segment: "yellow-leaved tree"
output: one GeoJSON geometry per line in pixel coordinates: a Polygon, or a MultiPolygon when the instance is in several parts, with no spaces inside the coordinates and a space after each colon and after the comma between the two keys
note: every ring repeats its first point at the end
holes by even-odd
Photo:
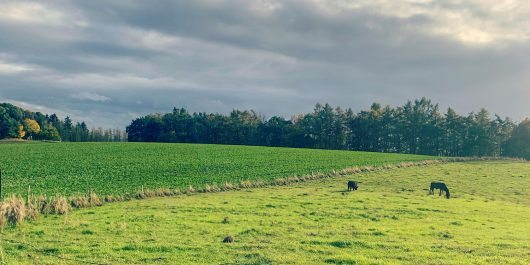
{"type": "Polygon", "coordinates": [[[19,125],[18,135],[21,139],[25,137],[26,133],[24,130],[24,126],[23,125],[19,125]]]}
{"type": "Polygon", "coordinates": [[[32,137],[35,136],[40,133],[41,129],[39,124],[35,120],[27,118],[24,121],[24,126],[25,130],[27,133],[28,137],[32,137]]]}

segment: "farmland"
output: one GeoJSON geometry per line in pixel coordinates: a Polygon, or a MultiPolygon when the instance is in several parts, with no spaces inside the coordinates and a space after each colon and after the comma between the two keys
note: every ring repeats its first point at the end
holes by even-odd
{"type": "Polygon", "coordinates": [[[16,193],[22,196],[30,185],[33,193],[52,195],[60,194],[65,195],[83,193],[90,188],[100,195],[119,194],[138,191],[142,185],[146,188],[185,188],[189,186],[202,187],[206,184],[221,184],[227,181],[236,183],[242,180],[254,180],[258,179],[266,181],[281,177],[308,174],[312,172],[328,172],[332,170],[355,166],[378,165],[397,163],[405,161],[417,161],[433,158],[428,156],[305,149],[211,145],[152,143],[64,143],[29,142],[25,143],[0,143],[0,166],[3,171],[4,180],[3,187],[4,194],[16,193]]]}
{"type": "Polygon", "coordinates": [[[76,210],[65,216],[50,215],[15,228],[6,228],[2,235],[2,257],[5,264],[81,264],[85,261],[110,264],[529,264],[530,212],[530,164],[522,162],[468,162],[445,164],[372,172],[302,183],[291,186],[250,189],[219,193],[210,193],[107,204],[101,207],[76,210]],[[452,199],[427,195],[428,183],[433,180],[444,180],[451,190],[452,199]],[[359,180],[360,190],[351,193],[345,192],[347,179],[359,180]],[[225,244],[221,242],[226,235],[233,235],[235,243],[225,244]]]}

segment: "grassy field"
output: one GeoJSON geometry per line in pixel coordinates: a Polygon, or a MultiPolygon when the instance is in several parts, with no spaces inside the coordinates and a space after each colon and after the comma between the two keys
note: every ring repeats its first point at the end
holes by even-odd
{"type": "Polygon", "coordinates": [[[189,185],[204,187],[205,184],[222,184],[226,181],[235,182],[242,180],[251,180],[260,179],[265,181],[287,176],[309,174],[314,171],[328,172],[332,170],[355,166],[374,165],[433,159],[427,156],[341,151],[238,146],[154,143],[0,143],[0,165],[4,174],[4,194],[17,193],[23,196],[29,185],[35,194],[55,195],[59,193],[63,195],[70,195],[80,192],[84,193],[89,187],[101,195],[137,192],[143,184],[146,188],[185,188],[189,185]]]}
{"type": "Polygon", "coordinates": [[[4,230],[2,236],[2,256],[5,264],[75,264],[80,262],[62,260],[54,256],[110,264],[436,264],[530,264],[530,193],[530,163],[516,162],[466,162],[435,165],[358,174],[350,177],[320,180],[291,186],[255,189],[115,203],[96,208],[77,210],[65,216],[49,216],[21,226],[4,230]],[[427,195],[427,187],[432,180],[444,180],[451,190],[452,199],[427,195]],[[347,178],[359,180],[360,190],[351,193],[345,192],[347,178]],[[226,235],[232,235],[236,241],[229,245],[221,242],[226,235]],[[14,240],[32,245],[13,243],[5,240],[14,240]],[[230,221],[223,223],[225,216],[230,221]]]}

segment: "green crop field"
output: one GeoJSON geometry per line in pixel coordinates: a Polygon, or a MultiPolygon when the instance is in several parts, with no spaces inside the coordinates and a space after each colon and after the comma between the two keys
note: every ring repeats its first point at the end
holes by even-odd
{"type": "Polygon", "coordinates": [[[407,161],[417,161],[433,158],[428,156],[341,151],[217,145],[149,143],[8,143],[0,144],[0,164],[4,177],[3,190],[5,194],[15,193],[23,195],[31,185],[32,193],[54,195],[58,194],[67,195],[84,192],[89,188],[101,195],[137,192],[143,184],[145,188],[184,188],[190,185],[202,187],[206,184],[222,184],[226,181],[233,182],[260,179],[266,181],[281,177],[306,174],[319,171],[323,172],[355,166],[392,164],[407,161]]]}
{"type": "Polygon", "coordinates": [[[87,261],[106,264],[463,264],[530,264],[530,193],[530,163],[518,162],[465,162],[372,172],[303,183],[291,186],[251,189],[219,193],[210,193],[107,204],[101,207],[76,210],[65,216],[53,215],[3,231],[1,255],[5,264],[83,264],[87,261]],[[452,199],[427,195],[427,188],[431,180],[444,180],[451,190],[452,199]],[[347,179],[357,179],[361,188],[354,192],[345,192],[347,179]],[[220,242],[228,235],[234,236],[235,242],[230,244],[220,242]]]}

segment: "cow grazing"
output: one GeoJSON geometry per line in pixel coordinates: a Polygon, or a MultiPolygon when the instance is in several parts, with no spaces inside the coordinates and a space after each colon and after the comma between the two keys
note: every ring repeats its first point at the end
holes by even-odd
{"type": "Polygon", "coordinates": [[[348,191],[353,191],[358,189],[358,185],[356,181],[349,180],[347,184],[348,184],[348,191]]]}
{"type": "Polygon", "coordinates": [[[434,191],[435,189],[439,189],[439,196],[441,196],[443,190],[445,192],[447,200],[448,199],[450,198],[450,193],[448,188],[445,183],[441,182],[431,182],[430,187],[429,194],[434,194],[434,191]]]}

